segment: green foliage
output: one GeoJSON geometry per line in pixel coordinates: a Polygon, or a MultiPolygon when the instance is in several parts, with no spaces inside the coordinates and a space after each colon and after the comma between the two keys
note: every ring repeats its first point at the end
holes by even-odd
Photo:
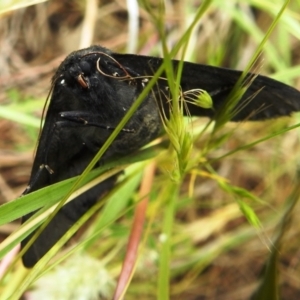
{"type": "MultiPolygon", "coordinates": [[[[15,200],[0,207],[0,226],[30,212],[41,209],[32,219],[9,237],[0,246],[1,258],[25,236],[71,199],[73,194],[92,187],[114,173],[125,169],[125,173],[116,187],[74,225],[36,266],[28,272],[8,270],[1,282],[0,299],[17,299],[41,277],[56,271],[56,265],[64,266],[64,259],[71,259],[80,253],[88,253],[102,263],[111,279],[119,274],[134,207],[139,200],[135,192],[142,175],[142,170],[149,161],[156,160],[159,170],[153,186],[148,211],[144,241],[140,249],[140,259],[134,279],[130,286],[126,298],[133,299],[141,295],[146,299],[182,299],[185,291],[192,287],[196,279],[205,282],[204,270],[232,249],[237,250],[258,235],[264,236],[264,230],[279,222],[278,233],[272,245],[265,274],[253,299],[278,299],[279,289],[277,268],[279,257],[278,249],[288,231],[287,218],[291,216],[298,199],[297,192],[292,193],[292,199],[287,201],[288,207],[282,215],[274,212],[276,203],[269,203],[272,199],[272,186],[267,179],[260,184],[266,187],[264,193],[234,184],[235,178],[220,175],[219,165],[227,165],[237,159],[239,163],[233,164],[233,168],[243,164],[252,159],[251,151],[256,151],[260,144],[272,138],[283,138],[285,133],[297,128],[299,124],[280,127],[274,131],[266,126],[250,139],[243,131],[243,124],[226,125],[235,113],[234,107],[248,86],[240,85],[247,72],[258,69],[260,56],[263,52],[267,70],[275,70],[273,77],[289,83],[299,75],[299,68],[291,65],[289,34],[297,38],[300,34],[300,27],[292,3],[286,8],[288,1],[225,1],[204,1],[196,10],[188,0],[184,4],[184,30],[178,31],[178,38],[170,48],[170,37],[165,31],[167,11],[162,2],[155,6],[152,1],[138,1],[155,26],[165,59],[164,63],[81,176],[58,183],[15,200]],[[106,164],[102,167],[92,171],[94,166],[135,111],[163,71],[166,72],[172,98],[172,107],[169,120],[162,116],[166,136],[170,144],[167,150],[163,141],[158,145],[143,150],[134,156],[106,164]],[[181,116],[185,100],[205,108],[212,108],[212,101],[203,90],[190,91],[182,95],[179,84],[181,64],[176,78],[170,60],[176,56],[183,59],[198,58],[200,52],[207,63],[220,64],[226,60],[231,67],[242,66],[245,71],[214,123],[207,121],[202,122],[181,116]],[[223,16],[229,24],[228,37],[211,37],[210,44],[198,51],[197,40],[201,38],[198,32],[203,19],[208,25],[213,14],[223,16]],[[97,217],[76,245],[68,248],[58,255],[65,242],[96,213],[97,217]],[[254,8],[265,12],[274,23],[265,31],[249,15],[248,10],[254,8]],[[239,64],[245,44],[241,42],[246,35],[255,45],[251,57],[246,57],[244,64],[239,64]],[[203,192],[196,198],[197,183],[204,188],[213,185],[217,193],[209,191],[209,197],[203,192]],[[242,217],[248,221],[220,234],[227,225],[242,217]],[[230,145],[235,136],[243,142],[230,145]],[[221,40],[217,47],[212,46],[217,38],[221,40]],[[270,41],[275,31],[279,39],[270,41]],[[14,285],[6,284],[13,277],[14,285]],[[203,210],[209,210],[207,214],[199,214],[203,210]],[[228,55],[233,45],[235,50],[228,55]],[[55,257],[54,262],[48,263],[55,257]]],[[[12,100],[10,104],[0,107],[0,116],[25,125],[37,128],[41,122],[32,115],[36,108],[33,100],[19,102],[19,93],[12,89],[7,95],[12,100]]],[[[256,163],[263,177],[275,176],[282,167],[279,162],[264,171],[264,163],[256,163]]],[[[200,33],[204,34],[206,27],[205,22],[200,33]]]]}

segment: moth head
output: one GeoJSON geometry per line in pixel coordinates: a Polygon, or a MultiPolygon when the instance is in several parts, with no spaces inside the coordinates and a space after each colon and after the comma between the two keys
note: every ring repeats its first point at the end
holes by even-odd
{"type": "Polygon", "coordinates": [[[78,87],[82,89],[89,89],[90,87],[90,82],[89,78],[92,73],[92,66],[90,62],[85,60],[79,60],[79,63],[78,61],[70,65],[65,67],[63,71],[60,75],[57,82],[62,85],[65,86],[74,87],[78,87]]]}

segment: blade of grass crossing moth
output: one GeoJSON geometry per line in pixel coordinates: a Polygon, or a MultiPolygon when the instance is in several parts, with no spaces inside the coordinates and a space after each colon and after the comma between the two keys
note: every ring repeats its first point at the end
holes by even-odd
{"type": "MultiPolygon", "coordinates": [[[[1,206],[0,209],[0,215],[3,216],[0,220],[0,225],[14,220],[22,216],[24,212],[29,213],[38,209],[44,206],[44,208],[32,216],[32,220],[30,222],[29,220],[3,241],[0,245],[0,259],[15,245],[24,238],[38,226],[40,221],[36,218],[51,206],[60,201],[63,196],[70,188],[78,176],[52,185],[26,195],[1,206]]],[[[131,164],[140,161],[150,159],[157,155],[161,149],[159,145],[154,145],[138,152],[134,157],[130,157],[124,158],[114,161],[94,170],[84,179],[83,184],[85,185],[90,182],[91,186],[92,186],[98,183],[102,180],[124,168],[126,164],[131,164]],[[104,173],[106,169],[111,169],[108,173],[106,170],[106,176],[104,173]],[[124,166],[120,169],[117,167],[124,166]]],[[[80,193],[79,189],[76,193],[80,193]]],[[[74,197],[69,198],[73,199],[74,197]]]]}
{"type": "MultiPolygon", "coordinates": [[[[11,247],[16,244],[16,242],[22,240],[25,235],[27,236],[29,231],[30,233],[37,228],[43,221],[45,219],[54,211],[58,204],[56,204],[51,207],[47,206],[38,211],[33,218],[22,225],[14,234],[9,236],[1,245],[4,250],[2,251],[7,251],[7,248],[11,247]]],[[[83,193],[92,186],[93,186],[103,181],[103,177],[99,176],[101,177],[96,178],[92,181],[81,187],[81,189],[77,191],[75,195],[72,194],[66,203],[70,202],[73,199],[79,194],[83,193]]],[[[14,262],[9,267],[6,272],[9,272],[14,266],[16,262],[27,250],[30,245],[31,244],[27,244],[18,254],[15,258],[14,262]]],[[[35,236],[39,235],[40,228],[39,228],[36,233],[31,240],[33,243],[35,236]]],[[[118,173],[121,169],[116,168],[111,171],[118,173]]],[[[104,173],[104,176],[111,176],[112,173],[104,173]]],[[[1,279],[4,280],[5,276],[1,279]]]]}
{"type": "MultiPolygon", "coordinates": [[[[97,177],[90,182],[86,184],[76,191],[69,196],[66,200],[62,200],[57,204],[49,208],[48,206],[47,206],[41,210],[41,214],[39,211],[39,217],[38,222],[40,222],[45,219],[47,220],[39,227],[30,240],[22,250],[19,254],[18,256],[21,257],[33,243],[38,236],[42,231],[44,227],[44,224],[48,224],[47,222],[52,215],[56,212],[58,207],[60,207],[61,203],[61,201],[64,201],[64,205],[65,204],[71,201],[79,195],[85,192],[91,188],[92,187],[100,183],[107,178],[108,178],[115,174],[120,172],[123,168],[124,167],[118,167],[120,168],[115,168],[105,173],[98,177],[97,177]]],[[[25,223],[27,225],[31,222],[36,222],[34,218],[30,221],[25,223]]]]}

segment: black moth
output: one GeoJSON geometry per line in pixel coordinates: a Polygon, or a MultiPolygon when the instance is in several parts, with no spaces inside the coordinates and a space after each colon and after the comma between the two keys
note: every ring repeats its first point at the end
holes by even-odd
{"type": "MultiPolygon", "coordinates": [[[[62,180],[81,174],[111,133],[110,129],[114,129],[162,63],[162,58],[114,53],[100,46],[93,46],[72,53],[63,61],[53,78],[51,98],[44,125],[41,133],[28,187],[24,193],[26,194],[62,180]]],[[[167,116],[170,108],[167,81],[160,79],[113,143],[102,159],[132,153],[158,136],[162,129],[160,113],[162,109],[167,116]]],[[[288,115],[300,109],[300,93],[296,89],[279,82],[263,76],[257,76],[239,102],[237,112],[231,121],[252,120],[261,120],[288,115]]],[[[206,109],[187,102],[187,112],[194,116],[207,116],[213,119],[240,76],[242,72],[233,70],[184,62],[180,86],[183,93],[195,89],[202,89],[207,91],[213,99],[213,109],[206,109]]],[[[24,255],[23,262],[26,267],[32,267],[97,200],[101,195],[113,187],[117,176],[113,176],[69,203],[62,208],[24,255]]],[[[173,64],[175,73],[179,62],[174,59],[173,64]]],[[[22,222],[28,220],[32,214],[23,217],[22,222]]],[[[32,235],[22,242],[23,248],[32,235]]]]}

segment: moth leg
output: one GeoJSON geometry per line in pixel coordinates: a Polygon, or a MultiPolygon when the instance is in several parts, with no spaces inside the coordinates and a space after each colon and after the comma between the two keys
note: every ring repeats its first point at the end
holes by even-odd
{"type": "MultiPolygon", "coordinates": [[[[106,125],[104,124],[99,122],[98,120],[101,116],[98,114],[93,114],[88,112],[76,111],[68,111],[66,112],[62,112],[61,111],[60,116],[65,119],[72,122],[81,124],[85,126],[93,126],[108,130],[113,130],[117,127],[106,125]]],[[[125,132],[133,133],[135,131],[132,129],[124,128],[120,131],[125,132]]]]}
{"type": "Polygon", "coordinates": [[[29,193],[32,187],[41,175],[42,171],[45,169],[50,173],[48,174],[52,174],[55,172],[48,166],[50,165],[42,164],[41,163],[38,170],[33,177],[30,183],[26,188],[22,195],[25,195],[29,193]]]}

